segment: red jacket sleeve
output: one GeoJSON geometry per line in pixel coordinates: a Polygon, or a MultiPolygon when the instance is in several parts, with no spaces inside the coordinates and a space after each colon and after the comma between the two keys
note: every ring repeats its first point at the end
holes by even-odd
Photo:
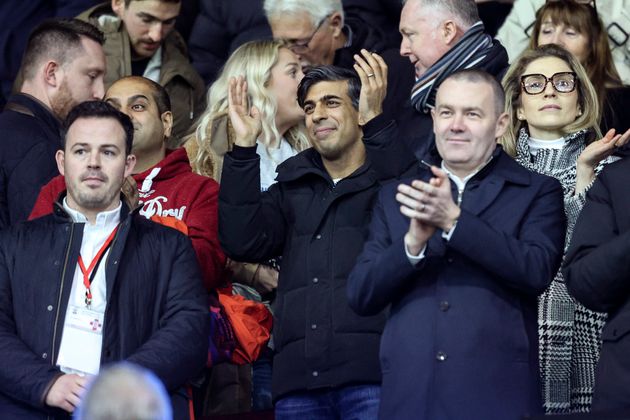
{"type": "Polygon", "coordinates": [[[58,175],[42,187],[28,219],[29,221],[52,213],[54,203],[62,192],[66,189],[64,176],[58,175]]]}

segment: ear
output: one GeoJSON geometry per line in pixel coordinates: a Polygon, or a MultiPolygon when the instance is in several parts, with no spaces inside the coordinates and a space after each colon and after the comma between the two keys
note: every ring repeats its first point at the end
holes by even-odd
{"type": "Polygon", "coordinates": [[[523,108],[519,106],[518,108],[517,106],[516,113],[517,119],[521,121],[525,121],[526,119],[524,113],[523,108]]]}
{"type": "Polygon", "coordinates": [[[436,116],[436,113],[435,108],[431,108],[430,112],[431,114],[433,124],[432,125],[433,129],[432,129],[435,136],[436,123],[435,125],[436,116]]]}
{"type": "Polygon", "coordinates": [[[343,19],[340,13],[339,12],[335,12],[329,17],[330,21],[330,25],[333,30],[333,37],[337,37],[341,35],[343,27],[343,19]]]}
{"type": "Polygon", "coordinates": [[[62,150],[58,150],[55,155],[55,161],[56,159],[57,166],[59,173],[63,176],[65,176],[65,171],[64,167],[65,159],[65,152],[62,150]]]}
{"type": "Polygon", "coordinates": [[[131,175],[136,163],[136,156],[132,154],[128,154],[126,158],[125,166],[124,177],[125,178],[131,175]]]}
{"type": "Polygon", "coordinates": [[[450,47],[456,42],[458,28],[456,23],[452,20],[445,20],[441,25],[441,31],[442,37],[444,44],[450,47]]]}
{"type": "Polygon", "coordinates": [[[53,61],[48,61],[44,67],[44,79],[47,85],[52,87],[56,87],[61,83],[60,74],[62,72],[61,68],[57,62],[53,61]]]}
{"type": "Polygon", "coordinates": [[[504,112],[498,117],[495,128],[495,138],[497,139],[503,136],[507,130],[510,120],[509,122],[510,119],[508,114],[504,112]]]}
{"type": "Polygon", "coordinates": [[[124,0],[111,0],[111,7],[115,14],[120,18],[125,7],[125,3],[124,0]]]}
{"type": "Polygon", "coordinates": [[[173,121],[173,116],[171,111],[166,111],[161,115],[161,119],[164,129],[164,133],[165,139],[170,137],[172,133],[173,121]]]}

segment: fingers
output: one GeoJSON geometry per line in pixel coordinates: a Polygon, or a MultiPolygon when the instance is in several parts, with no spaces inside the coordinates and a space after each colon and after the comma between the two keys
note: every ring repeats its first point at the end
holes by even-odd
{"type": "Polygon", "coordinates": [[[615,147],[619,147],[623,146],[628,143],[628,142],[630,139],[630,129],[629,129],[623,134],[618,136],[620,136],[620,137],[614,141],[615,147]]]}
{"type": "Polygon", "coordinates": [[[383,59],[378,54],[369,52],[363,48],[360,52],[361,55],[357,54],[354,55],[355,62],[354,67],[361,79],[362,83],[382,83],[387,81],[387,66],[383,59]]]}
{"type": "Polygon", "coordinates": [[[247,93],[247,83],[242,75],[237,77],[231,77],[229,81],[228,92],[228,106],[229,106],[235,109],[238,108],[247,109],[247,104],[248,100],[247,93]]]}

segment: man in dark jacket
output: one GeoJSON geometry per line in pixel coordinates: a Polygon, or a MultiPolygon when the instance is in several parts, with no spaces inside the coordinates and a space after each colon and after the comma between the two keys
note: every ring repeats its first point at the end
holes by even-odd
{"type": "Polygon", "coordinates": [[[291,50],[297,55],[305,73],[311,66],[332,64],[351,70],[355,63],[355,56],[359,55],[362,49],[377,53],[383,57],[389,68],[389,76],[387,80],[388,92],[383,104],[383,118],[392,119],[398,114],[408,99],[413,80],[413,69],[409,62],[398,54],[398,49],[391,44],[391,37],[381,31],[381,28],[366,20],[368,13],[360,14],[355,11],[345,11],[341,0],[308,0],[298,1],[276,0],[265,0],[264,7],[274,38],[287,41],[291,50]]]}
{"type": "Polygon", "coordinates": [[[57,174],[54,154],[61,146],[59,120],[63,120],[74,105],[86,100],[102,98],[104,91],[105,56],[102,49],[103,37],[101,32],[91,25],[74,19],[46,21],[33,31],[29,39],[22,66],[23,82],[19,93],[10,97],[5,109],[0,116],[0,131],[2,135],[0,146],[0,228],[27,219],[41,187],[57,174]]]}
{"type": "Polygon", "coordinates": [[[406,0],[400,18],[400,31],[402,35],[400,54],[408,58],[414,67],[416,80],[411,93],[411,103],[406,96],[404,109],[395,118],[398,129],[394,132],[385,128],[392,118],[384,113],[363,129],[366,137],[377,139],[385,147],[396,150],[397,156],[404,155],[409,149],[420,159],[433,149],[435,144],[432,129],[431,109],[435,106],[435,94],[440,83],[458,69],[471,68],[481,69],[496,77],[499,82],[508,66],[508,58],[506,50],[485,32],[474,0],[406,0]]]}
{"type": "Polygon", "coordinates": [[[595,386],[592,408],[593,414],[609,411],[630,413],[630,215],[630,198],[627,181],[630,170],[630,158],[606,166],[587,195],[587,200],[575,227],[570,247],[568,251],[563,272],[569,292],[582,304],[595,311],[609,313],[609,318],[602,333],[602,349],[596,372],[595,386]]]}
{"type": "Polygon", "coordinates": [[[266,192],[260,192],[259,158],[256,154],[256,139],[260,129],[260,119],[255,108],[249,113],[241,98],[246,97],[242,80],[231,82],[230,115],[236,134],[234,150],[225,156],[219,200],[219,238],[228,256],[236,260],[259,261],[282,255],[275,306],[274,341],[276,353],[273,366],[272,390],[276,405],[276,418],[312,418],[322,411],[329,418],[373,418],[378,410],[380,373],[378,366],[378,344],[384,321],[382,312],[361,318],[351,310],[345,296],[346,280],[365,239],[373,201],[381,184],[366,158],[359,125],[359,81],[351,71],[333,67],[316,67],[305,76],[298,89],[298,101],[306,113],[307,132],[313,146],[278,166],[277,182],[266,192]]]}
{"type": "Polygon", "coordinates": [[[523,416],[542,412],[537,349],[537,297],[550,283],[560,263],[564,244],[565,224],[562,190],[557,180],[528,171],[517,164],[495,144],[508,125],[508,115],[503,112],[504,96],[502,88],[492,76],[479,70],[467,70],[452,75],[443,82],[438,92],[433,117],[438,155],[429,168],[422,167],[414,177],[399,185],[389,184],[381,190],[370,227],[370,236],[348,280],[348,294],[351,306],[362,316],[377,313],[390,305],[390,314],[382,337],[380,358],[383,377],[380,417],[384,419],[454,420],[459,419],[487,419],[520,420],[523,416]]]}
{"type": "Polygon", "coordinates": [[[174,230],[151,222],[129,210],[121,200],[120,189],[125,178],[134,169],[135,157],[130,154],[134,128],[129,118],[105,102],[83,102],[71,111],[65,123],[65,147],[56,154],[59,169],[66,179],[67,193],[56,205],[54,214],[10,227],[0,234],[0,354],[0,413],[8,418],[39,419],[48,416],[64,418],[79,405],[89,376],[98,374],[100,366],[119,360],[127,360],[154,371],[171,394],[175,418],[188,418],[187,399],[182,387],[204,367],[207,356],[209,325],[207,302],[194,252],[188,238],[174,230]]]}

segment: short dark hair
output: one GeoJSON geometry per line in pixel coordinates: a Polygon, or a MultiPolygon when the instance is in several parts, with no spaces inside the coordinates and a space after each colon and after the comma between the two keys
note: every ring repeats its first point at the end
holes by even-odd
{"type": "Polygon", "coordinates": [[[357,74],[353,71],[335,66],[317,66],[308,70],[308,71],[299,84],[297,93],[298,97],[298,103],[303,109],[306,97],[309,90],[312,86],[320,82],[333,81],[348,81],[348,91],[347,93],[350,98],[354,108],[358,110],[361,87],[361,83],[357,74]]]}
{"type": "Polygon", "coordinates": [[[87,22],[78,19],[58,18],[46,19],[32,31],[28,39],[21,66],[24,79],[31,79],[37,71],[37,63],[44,57],[51,57],[61,65],[69,63],[79,54],[84,51],[81,42],[81,37],[87,37],[103,46],[104,40],[104,35],[98,28],[87,22]]]}
{"type": "Polygon", "coordinates": [[[476,83],[484,83],[489,84],[492,88],[494,99],[495,110],[497,116],[501,115],[504,111],[505,105],[505,93],[503,88],[494,76],[483,70],[474,68],[472,69],[465,69],[456,71],[444,79],[441,83],[443,83],[448,80],[465,81],[476,83]]]}
{"type": "Polygon", "coordinates": [[[77,119],[84,118],[110,118],[119,122],[125,134],[125,149],[126,155],[130,154],[132,146],[133,140],[134,127],[130,117],[114,108],[114,107],[106,102],[99,100],[83,102],[75,106],[69,113],[62,126],[62,136],[64,149],[68,131],[72,125],[77,119]]]}

